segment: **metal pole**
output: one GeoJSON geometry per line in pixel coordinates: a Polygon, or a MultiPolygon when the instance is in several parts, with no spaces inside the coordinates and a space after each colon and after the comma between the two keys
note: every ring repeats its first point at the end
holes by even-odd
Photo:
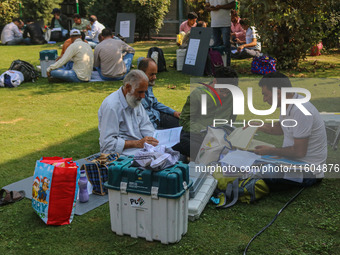
{"type": "Polygon", "coordinates": [[[76,0],[76,4],[77,14],[79,14],[79,4],[78,0],[76,0]]]}
{"type": "Polygon", "coordinates": [[[22,18],[22,4],[19,0],[19,17],[22,18]]]}
{"type": "Polygon", "coordinates": [[[178,17],[179,21],[179,25],[182,23],[183,19],[183,0],[178,0],[178,13],[179,11],[178,15],[179,13],[178,17]]]}

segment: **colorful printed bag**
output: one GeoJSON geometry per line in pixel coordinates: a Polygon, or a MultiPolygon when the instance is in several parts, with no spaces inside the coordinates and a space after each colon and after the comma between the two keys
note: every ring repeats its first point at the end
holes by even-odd
{"type": "Polygon", "coordinates": [[[32,198],[32,207],[43,221],[48,225],[64,225],[72,223],[76,203],[76,199],[78,191],[78,181],[80,176],[80,172],[78,164],[72,161],[72,158],[50,157],[44,157],[36,162],[35,170],[33,179],[32,198]]]}
{"type": "Polygon", "coordinates": [[[251,72],[255,74],[259,74],[264,75],[272,72],[276,72],[276,60],[273,58],[269,56],[264,56],[260,57],[254,57],[251,66],[251,72]]]}

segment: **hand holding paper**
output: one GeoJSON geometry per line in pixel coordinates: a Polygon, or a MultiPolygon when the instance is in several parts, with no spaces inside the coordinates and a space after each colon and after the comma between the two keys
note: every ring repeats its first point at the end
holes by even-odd
{"type": "Polygon", "coordinates": [[[180,142],[180,136],[182,128],[183,127],[178,127],[176,128],[167,129],[161,130],[155,130],[154,134],[154,138],[158,140],[159,142],[158,146],[159,145],[163,145],[168,148],[173,146],[180,142]]]}

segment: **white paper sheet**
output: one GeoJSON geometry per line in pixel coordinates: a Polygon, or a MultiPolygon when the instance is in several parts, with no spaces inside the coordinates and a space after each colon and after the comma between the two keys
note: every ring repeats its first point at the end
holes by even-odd
{"type": "Polygon", "coordinates": [[[229,151],[227,155],[220,160],[220,161],[230,165],[235,166],[239,168],[243,167],[244,168],[248,166],[250,167],[256,160],[260,160],[261,158],[261,156],[257,155],[254,153],[246,151],[238,150],[234,151],[229,151]]]}
{"type": "MultiPolygon", "coordinates": [[[[232,55],[233,54],[236,54],[238,52],[237,48],[236,50],[231,50],[232,55]]],[[[243,50],[242,48],[241,53],[243,50]]]]}
{"type": "Polygon", "coordinates": [[[159,141],[159,145],[163,145],[167,147],[171,147],[175,145],[180,142],[180,135],[182,128],[183,127],[178,127],[176,128],[167,129],[159,130],[155,130],[154,135],[153,137],[157,139],[159,141]]]}
{"type": "Polygon", "coordinates": [[[120,24],[120,35],[125,38],[129,38],[130,36],[130,20],[126,20],[128,21],[121,21],[120,24]]]}
{"type": "Polygon", "coordinates": [[[200,41],[200,39],[190,39],[187,51],[186,59],[185,60],[185,64],[195,66],[196,61],[199,47],[200,41]]]}

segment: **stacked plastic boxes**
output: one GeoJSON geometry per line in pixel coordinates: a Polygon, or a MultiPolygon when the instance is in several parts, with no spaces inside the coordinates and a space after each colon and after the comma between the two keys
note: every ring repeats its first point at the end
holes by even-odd
{"type": "Polygon", "coordinates": [[[198,219],[206,206],[208,204],[209,200],[213,193],[217,185],[217,180],[212,177],[208,172],[201,171],[203,165],[196,164],[193,162],[189,162],[189,174],[191,181],[192,179],[193,184],[190,189],[189,194],[190,198],[188,208],[188,212],[189,220],[193,221],[198,219]]]}
{"type": "Polygon", "coordinates": [[[157,172],[136,167],[130,166],[134,157],[121,157],[109,166],[109,173],[108,182],[104,184],[108,188],[111,224],[111,228],[113,232],[120,235],[127,234],[134,238],[141,237],[149,241],[158,240],[165,244],[178,242],[187,231],[188,225],[188,207],[190,182],[188,165],[180,162],[173,167],[157,172]]]}
{"type": "Polygon", "coordinates": [[[176,52],[176,61],[177,71],[182,71],[184,63],[184,61],[186,53],[187,50],[185,49],[177,49],[176,52]]]}
{"type": "Polygon", "coordinates": [[[43,77],[47,77],[47,68],[51,65],[55,63],[58,56],[57,51],[58,50],[44,50],[40,52],[40,58],[41,72],[41,76],[43,77]]]}

